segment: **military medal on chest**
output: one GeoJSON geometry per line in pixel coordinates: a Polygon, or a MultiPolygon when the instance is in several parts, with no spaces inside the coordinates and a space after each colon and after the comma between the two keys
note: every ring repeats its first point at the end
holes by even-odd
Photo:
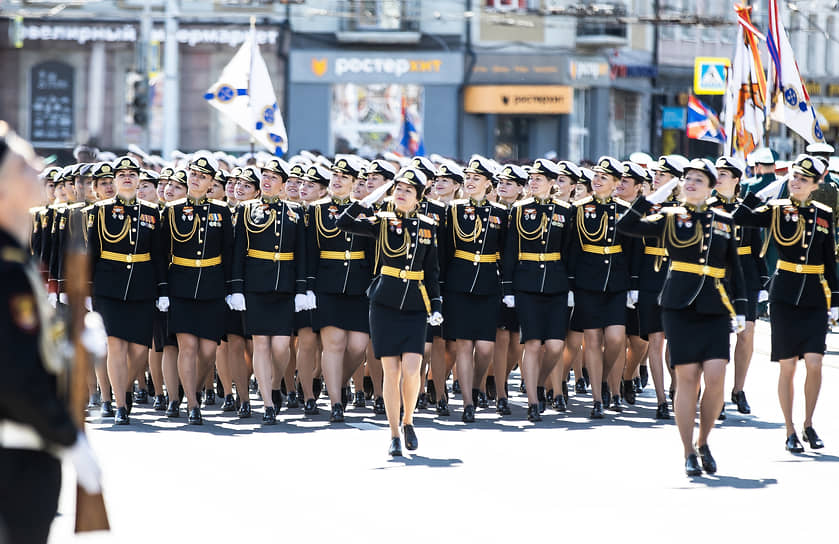
{"type": "Polygon", "coordinates": [[[403,231],[402,227],[402,223],[401,219],[391,219],[389,222],[389,228],[391,232],[395,232],[396,234],[401,235],[403,231]]]}
{"type": "Polygon", "coordinates": [[[194,218],[194,212],[193,207],[189,206],[185,206],[182,211],[181,219],[184,221],[192,221],[194,218]]]}
{"type": "Polygon", "coordinates": [[[114,219],[118,219],[123,220],[124,218],[125,210],[124,212],[124,207],[120,205],[115,205],[112,209],[112,218],[114,219]]]}
{"type": "Polygon", "coordinates": [[[799,217],[798,210],[795,206],[786,206],[783,208],[784,220],[787,222],[797,222],[799,217]]]}
{"type": "Polygon", "coordinates": [[[337,206],[333,205],[329,206],[328,211],[329,219],[334,221],[335,220],[337,216],[339,211],[337,206]]]}
{"type": "Polygon", "coordinates": [[[690,228],[693,226],[692,216],[689,214],[679,214],[676,219],[676,222],[679,227],[690,228]]]}
{"type": "Polygon", "coordinates": [[[523,214],[525,219],[530,220],[535,220],[536,218],[537,212],[535,208],[525,208],[523,214]]]}
{"type": "Polygon", "coordinates": [[[597,215],[596,206],[592,204],[590,205],[585,205],[584,208],[584,214],[585,218],[596,219],[597,215]]]}
{"type": "Polygon", "coordinates": [[[465,219],[474,220],[475,218],[475,207],[473,206],[465,206],[464,211],[463,218],[465,219]]]}

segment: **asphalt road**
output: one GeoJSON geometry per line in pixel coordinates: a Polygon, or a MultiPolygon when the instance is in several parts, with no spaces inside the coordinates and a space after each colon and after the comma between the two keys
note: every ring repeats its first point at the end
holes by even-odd
{"type": "MultiPolygon", "coordinates": [[[[301,411],[281,411],[276,427],[260,427],[261,405],[256,402],[254,418],[243,421],[217,410],[205,410],[205,425],[189,428],[185,418],[171,422],[146,407],[135,407],[131,426],[117,427],[90,419],[89,436],[103,466],[105,495],[112,528],[110,533],[73,536],[73,471],[65,465],[65,486],[50,542],[335,542],[525,542],[581,539],[605,542],[796,542],[801,541],[836,542],[839,536],[836,502],[839,465],[839,334],[831,335],[815,426],[828,447],[795,456],[784,451],[785,432],[776,393],[777,365],[768,361],[768,324],[759,322],[755,353],[746,388],[753,414],[741,415],[727,404],[728,420],[719,424],[708,440],[720,468],[715,476],[686,478],[676,423],[654,421],[655,398],[651,382],[634,407],[596,422],[589,421],[590,395],[571,396],[570,411],[562,415],[549,409],[537,425],[526,422],[526,399],[517,393],[518,372],[511,381],[513,415],[502,419],[491,409],[478,412],[476,425],[460,423],[461,403],[455,398],[451,417],[439,419],[430,410],[415,416],[420,448],[414,454],[392,460],[386,454],[389,438],[384,416],[374,416],[371,409],[347,409],[345,425],[328,424],[328,401],[320,399],[321,415],[306,418],[301,411]]],[[[799,428],[803,417],[803,363],[796,377],[795,413],[799,428]]],[[[733,377],[733,365],[729,365],[726,397],[733,377]]]]}

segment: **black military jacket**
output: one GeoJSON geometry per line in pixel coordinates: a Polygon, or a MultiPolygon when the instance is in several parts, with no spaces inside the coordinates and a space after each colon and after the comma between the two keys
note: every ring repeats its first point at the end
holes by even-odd
{"type": "MultiPolygon", "coordinates": [[[[747,292],[759,291],[763,289],[768,289],[769,283],[769,276],[765,260],[761,256],[762,242],[759,229],[736,225],[734,233],[737,244],[747,292]]],[[[741,204],[743,199],[738,197],[729,200],[717,195],[709,199],[707,204],[712,207],[720,209],[730,214],[734,213],[737,207],[741,204]]]]}
{"type": "Polygon", "coordinates": [[[45,294],[39,272],[28,260],[26,251],[9,233],[0,230],[0,346],[0,422],[8,421],[31,427],[45,442],[65,446],[71,446],[76,440],[77,430],[70,417],[64,403],[58,396],[55,374],[48,370],[44,362],[56,354],[45,352],[48,343],[55,342],[51,337],[53,332],[43,316],[47,316],[51,309],[46,307],[45,294]]]}
{"type": "Polygon", "coordinates": [[[88,226],[87,213],[94,206],[87,206],[84,202],[66,205],[60,208],[56,208],[54,225],[55,231],[51,236],[51,254],[49,260],[49,292],[65,292],[65,282],[66,278],[65,261],[66,252],[73,247],[84,249],[87,245],[88,226]]]}
{"type": "Polygon", "coordinates": [[[364,294],[368,287],[372,276],[374,246],[369,238],[340,230],[337,224],[338,218],[351,204],[350,199],[341,200],[330,197],[313,202],[306,210],[307,243],[306,247],[307,271],[307,289],[313,291],[333,294],[358,295],[364,294]]]}
{"type": "MultiPolygon", "coordinates": [[[[637,285],[639,290],[649,293],[660,293],[665,281],[669,264],[669,259],[660,239],[655,237],[644,237],[637,240],[640,246],[638,250],[637,285]]],[[[675,201],[667,201],[661,204],[653,204],[647,214],[658,214],[662,208],[680,205],[675,201]]]]}
{"type": "MultiPolygon", "coordinates": [[[[46,219],[47,207],[42,206],[29,209],[32,219],[32,232],[30,238],[30,254],[42,263],[42,250],[44,242],[43,238],[47,230],[45,225],[46,219]]],[[[48,266],[47,262],[44,267],[48,266]]]]}
{"type": "Polygon", "coordinates": [[[447,210],[444,223],[440,228],[439,245],[441,276],[441,284],[446,291],[482,295],[501,295],[500,266],[506,240],[506,232],[508,221],[508,212],[505,206],[484,199],[481,203],[470,199],[459,199],[451,202],[447,210]]]}
{"type": "Polygon", "coordinates": [[[839,306],[839,294],[837,290],[836,263],[834,237],[834,219],[831,209],[820,202],[810,201],[803,203],[788,198],[771,200],[764,205],[757,196],[749,193],[734,213],[734,220],[741,225],[768,228],[768,233],[777,249],[779,261],[769,289],[770,302],[782,302],[802,307],[827,308],[824,281],[831,296],[831,307],[839,306]],[[780,269],[781,260],[794,266],[823,266],[824,270],[822,274],[802,273],[780,269]]]}
{"type": "Polygon", "coordinates": [[[572,223],[575,231],[570,248],[567,266],[573,289],[577,288],[597,292],[616,292],[630,290],[630,264],[632,257],[632,242],[616,230],[617,221],[628,209],[630,204],[618,198],[610,197],[604,200],[590,196],[573,203],[575,210],[572,223]]]}
{"type": "Polygon", "coordinates": [[[565,293],[569,290],[568,273],[566,266],[567,255],[574,231],[572,222],[574,214],[571,204],[554,198],[539,200],[532,197],[515,203],[510,214],[502,270],[502,286],[504,295],[510,295],[514,292],[523,292],[547,294],[565,293]]]}
{"type": "Polygon", "coordinates": [[[230,211],[226,202],[203,198],[196,200],[190,196],[168,203],[161,220],[165,249],[170,257],[167,278],[160,286],[161,296],[170,296],[199,300],[208,300],[222,298],[231,293],[233,262],[233,231],[230,211]]]}
{"type": "Polygon", "coordinates": [[[381,210],[370,216],[366,216],[364,207],[356,202],[344,210],[337,220],[338,227],[347,232],[375,239],[378,265],[377,273],[368,290],[368,296],[373,303],[408,311],[441,312],[442,299],[440,294],[436,223],[432,218],[415,212],[406,215],[398,211],[381,210]],[[423,279],[410,279],[407,273],[422,273],[423,279]],[[398,277],[385,273],[388,269],[392,274],[397,272],[406,277],[398,277]]]}
{"type": "Polygon", "coordinates": [[[87,212],[88,224],[88,254],[90,258],[94,295],[133,301],[154,299],[158,294],[158,286],[165,278],[168,261],[164,248],[159,210],[155,204],[137,199],[127,200],[119,196],[98,202],[87,212]]]}
{"type": "Polygon", "coordinates": [[[733,236],[734,224],[731,215],[721,210],[710,208],[704,204],[699,208],[688,205],[666,207],[661,209],[659,214],[646,215],[653,205],[644,198],[637,198],[631,209],[618,222],[619,231],[628,235],[654,237],[661,239],[670,259],[667,275],[659,299],[660,305],[666,309],[682,309],[692,307],[699,313],[713,315],[734,313],[744,316],[746,307],[746,295],[741,266],[736,250],[737,244],[733,236]],[[685,263],[700,269],[705,268],[723,269],[731,280],[727,291],[724,278],[715,278],[710,275],[674,270],[675,263],[685,263]],[[728,291],[735,293],[733,301],[728,291]]]}
{"type": "Polygon", "coordinates": [[[236,213],[233,260],[233,292],[238,293],[306,293],[306,233],[303,208],[296,204],[276,198],[263,198],[242,203],[236,213]]]}

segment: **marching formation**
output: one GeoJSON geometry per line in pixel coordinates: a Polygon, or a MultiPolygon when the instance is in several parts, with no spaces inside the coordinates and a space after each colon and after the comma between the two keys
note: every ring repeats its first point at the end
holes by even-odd
{"type": "Polygon", "coordinates": [[[780,362],[779,396],[786,422],[786,449],[803,452],[792,413],[793,377],[797,360],[804,358],[807,374],[803,438],[813,449],[823,446],[812,424],[829,321],[839,318],[835,247],[836,184],[828,167],[831,150],[814,149],[789,164],[786,176],[774,173],[775,159],[769,150],[753,153],[755,178],[746,179],[747,165],[737,158],[693,159],[668,154],[655,161],[641,152],[622,162],[607,155],[587,165],[539,158],[527,165],[499,163],[475,154],[464,164],[437,156],[406,158],[390,155],[368,161],[353,155],[324,156],[305,152],[286,160],[250,154],[238,159],[225,154],[200,151],[167,164],[139,152],[116,158],[47,168],[41,174],[48,200],[31,211],[30,251],[39,264],[50,303],[60,313],[66,310],[64,255],[69,245],[83,243],[90,260],[91,297],[86,307],[101,314],[107,334],[107,365],[89,377],[90,403],[118,425],[130,424],[132,404],[152,401],[163,418],[187,417],[190,424],[202,425],[202,406],[216,405],[240,418],[252,418],[251,385],[264,402],[261,423],[272,426],[285,409],[318,416],[317,398],[329,396],[329,422],[342,423],[347,406],[386,415],[391,429],[390,456],[419,447],[412,416],[417,408],[449,417],[449,391],[463,396],[462,422],[469,423],[492,402],[499,417],[511,416],[507,376],[520,366],[529,422],[539,422],[547,408],[566,413],[570,394],[591,394],[590,418],[602,418],[633,403],[651,375],[657,399],[656,419],[671,419],[669,395],[685,451],[685,470],[690,476],[717,471],[707,440],[716,420],[725,418],[725,368],[731,356],[730,333],[736,332],[735,377],[729,398],[739,412],[750,413],[745,384],[759,309],[767,299],[772,330],[772,360],[780,362]],[[699,402],[699,432],[694,438],[697,398],[699,402]]]}

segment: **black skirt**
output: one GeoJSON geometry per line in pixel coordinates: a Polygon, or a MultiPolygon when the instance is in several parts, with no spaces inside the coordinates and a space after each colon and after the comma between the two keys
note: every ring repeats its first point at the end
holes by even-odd
{"type": "Polygon", "coordinates": [[[658,301],[658,293],[640,291],[639,294],[639,300],[635,307],[638,309],[639,329],[640,336],[645,339],[648,339],[649,334],[663,332],[664,330],[662,322],[662,309],[658,301]]]}
{"type": "Polygon", "coordinates": [[[250,335],[269,336],[291,336],[294,329],[294,296],[287,293],[245,293],[246,309],[244,318],[245,332],[250,335]]]}
{"type": "MultiPolygon", "coordinates": [[[[225,315],[225,333],[228,334],[241,336],[245,336],[244,325],[244,312],[234,311],[227,307],[225,315]]],[[[250,310],[250,308],[246,301],[246,305],[250,310]]]]}
{"type": "Polygon", "coordinates": [[[376,358],[400,356],[405,353],[423,354],[425,349],[427,315],[425,311],[404,311],[378,304],[372,303],[369,308],[369,324],[374,354],[376,358]]]}
{"type": "Polygon", "coordinates": [[[699,314],[691,307],[677,310],[663,309],[662,316],[664,331],[670,353],[670,367],[682,364],[699,363],[709,360],[716,359],[730,360],[730,346],[731,318],[727,315],[721,315],[699,314]]]}
{"type": "Polygon", "coordinates": [[[94,302],[94,309],[102,315],[107,335],[124,340],[128,342],[151,347],[154,333],[155,306],[153,300],[135,301],[124,301],[108,297],[96,296],[94,302]]]}
{"type": "Polygon", "coordinates": [[[299,330],[307,328],[312,328],[314,332],[318,332],[318,329],[314,327],[314,311],[310,310],[303,310],[294,314],[294,331],[295,336],[299,330]]]}
{"type": "Polygon", "coordinates": [[[582,312],[577,310],[576,304],[574,307],[569,308],[569,331],[581,333],[585,332],[582,326],[581,318],[582,312]]]}
{"type": "Polygon", "coordinates": [[[759,291],[749,291],[747,294],[747,303],[746,316],[745,314],[746,321],[750,321],[754,322],[757,318],[758,304],[758,299],[759,291]]]}
{"type": "Polygon", "coordinates": [[[601,329],[614,325],[626,325],[626,291],[604,293],[585,290],[574,290],[575,312],[579,312],[579,325],[583,330],[592,329],[601,329]]]}
{"type": "Polygon", "coordinates": [[[155,308],[154,310],[153,323],[153,344],[152,346],[156,352],[162,352],[167,340],[167,312],[161,312],[155,308]]]}
{"type": "Polygon", "coordinates": [[[189,334],[200,338],[219,342],[224,335],[225,323],[225,312],[228,307],[223,299],[199,300],[171,297],[170,303],[168,328],[169,334],[189,334]]]}
{"type": "Polygon", "coordinates": [[[639,314],[638,303],[636,303],[634,308],[626,307],[626,336],[640,336],[640,331],[639,314]]]}
{"type": "Polygon", "coordinates": [[[444,324],[444,332],[447,339],[478,341],[476,340],[495,341],[499,309],[499,297],[495,295],[476,295],[454,292],[447,292],[444,296],[446,307],[446,312],[444,324]]]}
{"type": "Polygon", "coordinates": [[[567,304],[567,293],[550,295],[516,292],[515,297],[516,309],[518,310],[520,333],[520,344],[530,340],[565,340],[568,327],[569,315],[567,304]]]}
{"type": "Polygon", "coordinates": [[[516,307],[510,308],[502,303],[499,310],[498,329],[513,332],[518,332],[519,330],[520,324],[518,316],[518,298],[519,294],[516,294],[516,307]]]}
{"type": "Polygon", "coordinates": [[[771,302],[770,307],[771,345],[771,361],[793,358],[800,359],[807,353],[825,354],[826,349],[826,337],[828,330],[826,309],[814,308],[804,308],[780,302],[771,302]]]}
{"type": "Polygon", "coordinates": [[[316,293],[316,300],[317,307],[315,311],[314,322],[318,330],[328,326],[332,326],[343,330],[369,333],[369,301],[365,295],[348,295],[325,293],[316,293]]]}

